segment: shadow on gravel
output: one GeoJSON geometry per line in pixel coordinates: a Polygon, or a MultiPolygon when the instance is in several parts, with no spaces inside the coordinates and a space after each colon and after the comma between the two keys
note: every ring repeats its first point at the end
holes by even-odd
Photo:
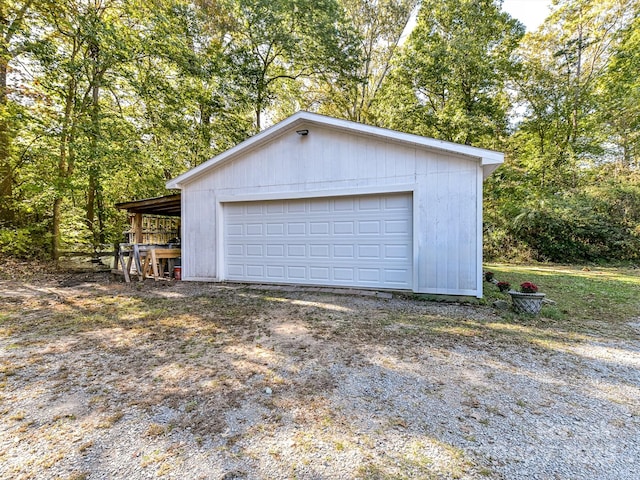
{"type": "Polygon", "coordinates": [[[86,472],[88,478],[109,476],[117,464],[117,478],[178,477],[211,478],[524,478],[535,472],[550,478],[612,478],[635,470],[638,457],[638,340],[611,345],[611,339],[562,330],[557,324],[534,321],[520,325],[479,307],[319,294],[261,292],[189,285],[105,285],[71,282],[69,287],[34,288],[31,295],[3,297],[0,318],[0,380],[3,416],[0,422],[0,476],[46,478],[86,472]]]}

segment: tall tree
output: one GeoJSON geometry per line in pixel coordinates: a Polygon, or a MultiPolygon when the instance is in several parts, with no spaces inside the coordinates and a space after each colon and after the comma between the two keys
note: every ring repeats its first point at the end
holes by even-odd
{"type": "Polygon", "coordinates": [[[592,163],[604,155],[604,139],[598,113],[599,108],[598,89],[620,37],[620,32],[629,24],[636,0],[559,0],[554,3],[554,11],[538,31],[525,37],[520,53],[523,60],[523,74],[517,86],[518,95],[524,110],[524,118],[520,125],[517,143],[521,150],[529,152],[522,157],[539,173],[540,185],[555,188],[578,185],[579,167],[592,163]]]}
{"type": "Polygon", "coordinates": [[[400,50],[406,29],[419,2],[418,0],[340,0],[346,13],[346,19],[357,34],[359,55],[362,60],[354,65],[355,69],[350,75],[331,82],[319,82],[307,92],[307,103],[317,103],[319,112],[365,123],[375,123],[375,118],[371,110],[373,104],[384,82],[391,70],[392,60],[400,50]]]}
{"type": "Polygon", "coordinates": [[[11,161],[11,150],[12,126],[10,121],[11,111],[11,103],[9,99],[9,86],[8,82],[10,63],[25,50],[29,36],[28,29],[25,25],[29,15],[34,0],[15,1],[11,0],[7,2],[3,0],[0,4],[0,225],[5,224],[12,225],[14,220],[14,209],[12,204],[14,176],[11,161]]]}
{"type": "Polygon", "coordinates": [[[512,54],[524,32],[524,27],[500,9],[501,2],[493,0],[425,0],[421,4],[416,26],[397,60],[395,69],[385,86],[384,96],[378,104],[378,114],[383,123],[389,127],[467,144],[495,147],[501,142],[506,131],[508,102],[506,83],[514,71],[512,54]]]}
{"type": "Polygon", "coordinates": [[[636,3],[634,19],[627,28],[620,31],[620,39],[605,72],[600,81],[597,90],[600,117],[607,129],[608,134],[605,141],[614,148],[608,151],[608,156],[612,157],[624,167],[640,168],[640,3],[636,3]]]}
{"type": "Polygon", "coordinates": [[[108,99],[102,92],[113,91],[112,84],[119,70],[126,61],[128,49],[134,50],[134,43],[123,33],[128,29],[121,22],[126,4],[125,0],[92,0],[88,2],[71,0],[43,4],[40,28],[47,34],[47,41],[32,49],[31,61],[37,66],[37,86],[44,100],[38,105],[41,115],[38,125],[46,135],[41,142],[50,144],[50,160],[55,159],[50,171],[52,192],[51,249],[53,258],[58,260],[61,243],[61,228],[65,202],[81,203],[84,214],[85,227],[90,234],[94,248],[105,239],[105,206],[102,192],[105,180],[111,172],[109,167],[113,162],[106,144],[110,135],[103,130],[103,125],[117,100],[110,94],[108,99]],[[78,192],[82,194],[80,202],[77,197],[78,192]]]}
{"type": "Polygon", "coordinates": [[[253,111],[256,131],[263,127],[262,116],[273,103],[282,84],[334,73],[352,71],[357,52],[354,39],[349,32],[338,27],[344,25],[343,12],[336,0],[227,0],[227,7],[235,23],[229,33],[226,48],[228,55],[230,72],[238,86],[246,92],[249,105],[253,111]]]}

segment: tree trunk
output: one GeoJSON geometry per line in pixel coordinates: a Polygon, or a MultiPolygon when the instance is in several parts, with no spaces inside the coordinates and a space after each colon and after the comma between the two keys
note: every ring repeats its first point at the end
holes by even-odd
{"type": "Polygon", "coordinates": [[[61,213],[62,197],[58,195],[54,200],[53,205],[53,214],[51,232],[52,236],[51,241],[51,251],[53,260],[57,263],[59,262],[60,254],[60,235],[61,213]]]}
{"type": "Polygon", "coordinates": [[[59,155],[56,182],[55,187],[56,191],[54,197],[52,226],[51,230],[52,236],[51,251],[51,255],[54,261],[58,262],[60,255],[60,248],[61,240],[60,235],[61,213],[61,207],[65,192],[68,187],[68,181],[73,172],[74,166],[74,158],[71,147],[75,136],[75,126],[73,121],[74,105],[74,101],[76,96],[77,84],[75,78],[71,76],[68,84],[65,102],[65,108],[60,137],[59,155]]]}
{"type": "Polygon", "coordinates": [[[7,60],[0,51],[0,226],[13,226],[15,219],[15,215],[12,207],[13,193],[13,171],[10,160],[10,142],[9,127],[6,114],[7,102],[7,79],[8,65],[7,60]]]}
{"type": "Polygon", "coordinates": [[[96,200],[99,195],[100,185],[100,155],[99,151],[100,127],[100,93],[101,73],[99,69],[100,53],[100,48],[96,40],[94,39],[90,49],[91,60],[93,63],[93,74],[91,90],[92,95],[91,114],[91,133],[90,150],[91,164],[89,170],[89,182],[87,195],[86,218],[86,223],[92,234],[92,241],[94,252],[97,251],[102,234],[100,222],[95,222],[96,210],[96,200]]]}

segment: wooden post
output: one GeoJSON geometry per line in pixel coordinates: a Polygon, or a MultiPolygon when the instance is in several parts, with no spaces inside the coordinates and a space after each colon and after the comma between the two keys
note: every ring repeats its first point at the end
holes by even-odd
{"type": "Polygon", "coordinates": [[[133,220],[134,243],[138,243],[139,244],[143,243],[143,231],[142,222],[143,218],[141,213],[135,213],[133,220]]]}

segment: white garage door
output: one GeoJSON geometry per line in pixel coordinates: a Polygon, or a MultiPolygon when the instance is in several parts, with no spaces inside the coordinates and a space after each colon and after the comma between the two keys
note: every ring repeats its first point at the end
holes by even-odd
{"type": "Polygon", "coordinates": [[[352,286],[379,288],[412,289],[412,196],[408,193],[373,195],[254,202],[224,203],[224,250],[226,279],[236,281],[352,286]]]}

